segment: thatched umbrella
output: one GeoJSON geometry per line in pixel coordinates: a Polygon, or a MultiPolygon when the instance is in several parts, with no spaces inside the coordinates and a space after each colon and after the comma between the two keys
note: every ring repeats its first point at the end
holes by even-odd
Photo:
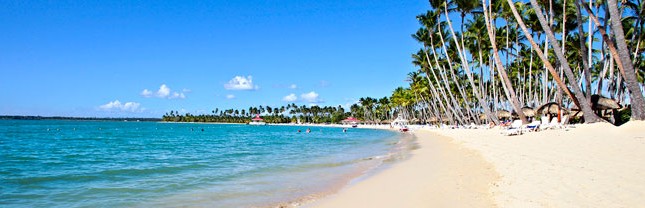
{"type": "Polygon", "coordinates": [[[581,110],[577,109],[571,109],[571,113],[572,113],[571,117],[576,118],[581,118],[584,114],[581,110]]]}
{"type": "Polygon", "coordinates": [[[554,102],[549,102],[539,107],[536,112],[539,114],[558,114],[558,109],[562,110],[563,112],[563,114],[568,114],[568,111],[560,106],[560,105],[554,102]]]}
{"type": "Polygon", "coordinates": [[[591,96],[592,108],[592,109],[597,110],[617,109],[620,109],[622,106],[616,101],[612,99],[608,98],[595,94],[591,96]]]}
{"type": "Polygon", "coordinates": [[[526,106],[521,109],[524,115],[530,117],[534,117],[535,115],[535,110],[533,108],[526,106]]]}
{"type": "Polygon", "coordinates": [[[501,118],[510,118],[512,116],[510,112],[505,110],[501,110],[497,111],[497,116],[501,118]]]}

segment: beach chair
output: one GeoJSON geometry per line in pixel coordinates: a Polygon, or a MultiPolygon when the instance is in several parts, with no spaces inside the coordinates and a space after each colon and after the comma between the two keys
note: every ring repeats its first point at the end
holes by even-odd
{"type": "Polygon", "coordinates": [[[520,120],[515,120],[508,129],[507,129],[503,132],[506,136],[517,135],[521,135],[522,133],[522,121],[520,120]]]}
{"type": "Polygon", "coordinates": [[[557,127],[561,124],[558,121],[557,117],[553,117],[551,120],[551,121],[546,128],[546,129],[550,129],[559,128],[557,127]]]}
{"type": "Polygon", "coordinates": [[[540,126],[540,121],[533,121],[532,123],[528,124],[524,127],[524,131],[527,132],[535,131],[539,130],[540,126]]]}
{"type": "Polygon", "coordinates": [[[542,116],[541,119],[541,123],[539,129],[543,130],[544,129],[548,129],[550,124],[549,125],[549,121],[548,116],[542,116]]]}
{"type": "Polygon", "coordinates": [[[559,123],[557,123],[556,128],[560,128],[564,129],[568,127],[567,126],[569,121],[569,115],[565,115],[562,117],[562,121],[559,123]]]}

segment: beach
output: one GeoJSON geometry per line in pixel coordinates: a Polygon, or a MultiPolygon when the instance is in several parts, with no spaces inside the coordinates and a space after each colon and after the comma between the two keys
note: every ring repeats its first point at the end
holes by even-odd
{"type": "Polygon", "coordinates": [[[310,204],[305,207],[639,207],[645,204],[645,165],[645,122],[633,121],[618,127],[605,123],[575,125],[565,129],[544,130],[537,132],[528,132],[518,136],[504,136],[501,129],[417,129],[414,133],[420,148],[413,151],[411,157],[367,179],[348,186],[337,193],[310,204]]]}

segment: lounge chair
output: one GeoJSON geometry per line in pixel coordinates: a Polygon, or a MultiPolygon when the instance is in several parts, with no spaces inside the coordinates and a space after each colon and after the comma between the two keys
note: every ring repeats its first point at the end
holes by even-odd
{"type": "Polygon", "coordinates": [[[515,120],[508,129],[507,129],[503,132],[506,136],[517,135],[521,135],[522,133],[522,121],[520,120],[515,120]]]}
{"type": "Polygon", "coordinates": [[[540,126],[540,121],[533,121],[532,123],[528,124],[524,127],[524,131],[527,132],[535,131],[539,130],[539,129],[541,125],[540,126]]]}
{"type": "Polygon", "coordinates": [[[569,117],[568,115],[564,115],[561,122],[556,124],[557,125],[553,128],[563,128],[561,129],[567,128],[568,123],[569,121],[569,117]]]}
{"type": "Polygon", "coordinates": [[[559,128],[560,123],[558,121],[557,117],[553,117],[551,120],[551,122],[543,129],[550,129],[559,128]]]}
{"type": "Polygon", "coordinates": [[[548,116],[542,116],[541,119],[541,123],[539,128],[542,129],[547,129],[549,126],[549,120],[548,116]]]}

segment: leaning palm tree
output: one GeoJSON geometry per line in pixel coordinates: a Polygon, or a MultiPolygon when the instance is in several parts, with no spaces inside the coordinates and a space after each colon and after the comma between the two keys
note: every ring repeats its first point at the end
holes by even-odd
{"type": "Polygon", "coordinates": [[[546,34],[548,42],[557,50],[553,50],[557,58],[560,62],[565,75],[571,84],[570,85],[573,90],[574,96],[578,102],[580,107],[584,113],[585,123],[592,123],[601,121],[592,111],[591,104],[585,97],[579,86],[577,84],[577,79],[573,73],[569,65],[569,61],[565,58],[563,52],[557,49],[561,49],[560,45],[556,39],[553,32],[550,27],[542,13],[541,8],[538,4],[536,0],[530,0],[532,6],[538,18],[539,23],[546,34]]]}
{"type": "Polygon", "coordinates": [[[489,15],[486,6],[487,5],[486,0],[482,0],[483,4],[484,15],[486,22],[488,34],[493,50],[493,54],[495,61],[495,66],[501,79],[503,80],[503,87],[507,98],[523,123],[529,123],[526,117],[523,113],[521,109],[522,108],[516,95],[513,87],[503,66],[500,58],[498,52],[496,44],[495,37],[491,28],[491,22],[489,19],[489,15]]]}
{"type": "Polygon", "coordinates": [[[611,17],[611,25],[615,39],[616,44],[618,47],[618,54],[624,68],[623,75],[630,93],[630,101],[632,105],[632,119],[637,120],[645,120],[645,100],[637,80],[633,66],[625,40],[621,18],[622,17],[618,11],[617,6],[618,6],[616,0],[608,0],[608,6],[611,17]]]}

